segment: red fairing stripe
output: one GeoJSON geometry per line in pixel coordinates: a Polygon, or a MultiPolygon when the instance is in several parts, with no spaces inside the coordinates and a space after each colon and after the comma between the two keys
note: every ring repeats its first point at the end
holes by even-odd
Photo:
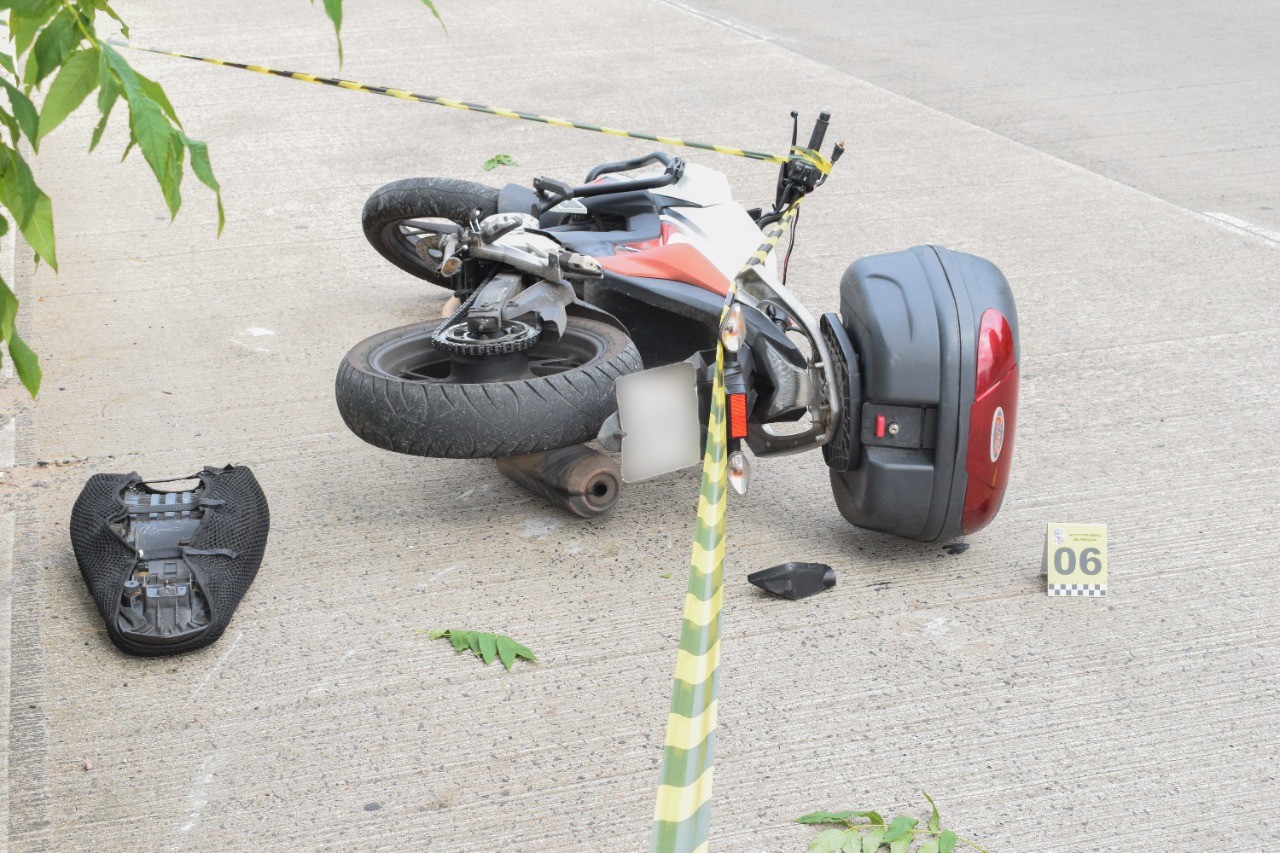
{"type": "Polygon", "coordinates": [[[705,289],[722,296],[728,293],[730,281],[715,265],[691,245],[684,243],[673,243],[639,252],[595,258],[602,267],[618,274],[632,277],[660,279],[683,282],[705,289]]]}
{"type": "Polygon", "coordinates": [[[1005,317],[993,307],[984,313],[980,326],[974,403],[971,407],[966,465],[968,480],[961,521],[962,533],[969,534],[981,529],[993,520],[1001,505],[1010,477],[1016,421],[1018,374],[1013,333],[1005,317]]]}
{"type": "Polygon", "coordinates": [[[664,221],[660,225],[660,236],[647,240],[621,244],[619,247],[635,252],[643,251],[659,247],[668,244],[671,240],[672,236],[680,233],[672,224],[664,221]]]}

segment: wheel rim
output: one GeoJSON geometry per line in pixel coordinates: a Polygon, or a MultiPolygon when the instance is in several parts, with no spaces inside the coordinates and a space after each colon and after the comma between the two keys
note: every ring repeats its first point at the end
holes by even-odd
{"type": "Polygon", "coordinates": [[[448,354],[435,348],[430,341],[434,328],[419,328],[410,334],[380,343],[371,351],[368,362],[374,373],[406,382],[438,384],[480,384],[526,380],[551,376],[591,365],[606,355],[609,347],[609,340],[594,331],[570,324],[558,341],[541,340],[533,347],[522,352],[478,357],[465,357],[448,354]]]}
{"type": "Polygon", "coordinates": [[[419,240],[430,234],[459,234],[462,228],[455,222],[443,218],[413,217],[394,220],[384,225],[381,236],[383,245],[389,250],[413,266],[435,276],[440,276],[439,268],[424,260],[417,252],[416,247],[419,240]]]}

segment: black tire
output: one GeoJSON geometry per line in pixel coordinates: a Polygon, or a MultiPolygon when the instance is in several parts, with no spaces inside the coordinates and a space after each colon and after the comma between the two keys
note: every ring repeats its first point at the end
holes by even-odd
{"type": "Polygon", "coordinates": [[[441,276],[414,251],[412,233],[419,232],[458,230],[477,210],[481,219],[497,212],[499,192],[496,188],[472,182],[452,179],[428,177],[406,179],[387,184],[373,193],[365,203],[362,214],[362,224],[366,238],[379,254],[404,271],[442,287],[454,289],[453,279],[441,276]],[[420,227],[406,230],[402,225],[408,221],[417,221],[420,227]]]}
{"type": "Polygon", "coordinates": [[[356,345],[343,360],[336,379],[336,400],[344,421],[359,438],[378,447],[400,453],[441,458],[495,458],[550,450],[582,443],[595,437],[602,423],[616,408],[613,386],[619,376],[642,369],[640,355],[626,332],[606,323],[571,316],[560,342],[542,341],[526,352],[532,363],[557,357],[562,364],[529,372],[523,379],[462,384],[445,375],[429,379],[429,374],[452,371],[448,356],[433,347],[429,339],[440,321],[421,323],[380,333],[356,345]],[[580,362],[565,369],[563,362],[580,362]]]}

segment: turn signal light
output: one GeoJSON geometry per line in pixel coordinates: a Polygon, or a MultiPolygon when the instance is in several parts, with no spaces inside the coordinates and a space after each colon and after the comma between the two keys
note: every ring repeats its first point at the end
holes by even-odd
{"type": "Polygon", "coordinates": [[[742,495],[746,493],[748,489],[750,476],[750,466],[746,456],[740,449],[729,453],[727,463],[729,484],[737,494],[742,495]]]}
{"type": "Polygon", "coordinates": [[[731,353],[737,353],[745,337],[746,327],[741,306],[735,302],[728,310],[720,326],[720,339],[726,350],[731,353]]]}

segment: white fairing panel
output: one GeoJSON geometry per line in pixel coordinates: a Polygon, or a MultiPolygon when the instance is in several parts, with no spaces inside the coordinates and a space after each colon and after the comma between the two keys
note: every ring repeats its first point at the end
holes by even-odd
{"type": "Polygon", "coordinates": [[[733,202],[731,189],[728,180],[722,173],[698,164],[686,163],[684,174],[678,182],[670,186],[661,188],[654,192],[668,197],[691,202],[698,205],[713,205],[733,202]]]}
{"type": "MultiPolygon", "coordinates": [[[[667,243],[685,242],[693,245],[731,280],[763,240],[762,233],[743,206],[734,201],[727,178],[721,173],[699,164],[687,164],[684,174],[676,184],[654,191],[658,195],[689,202],[688,206],[681,205],[663,215],[663,220],[674,228],[667,243]]],[[[772,254],[765,265],[770,279],[774,275],[776,267],[772,254]]]]}

